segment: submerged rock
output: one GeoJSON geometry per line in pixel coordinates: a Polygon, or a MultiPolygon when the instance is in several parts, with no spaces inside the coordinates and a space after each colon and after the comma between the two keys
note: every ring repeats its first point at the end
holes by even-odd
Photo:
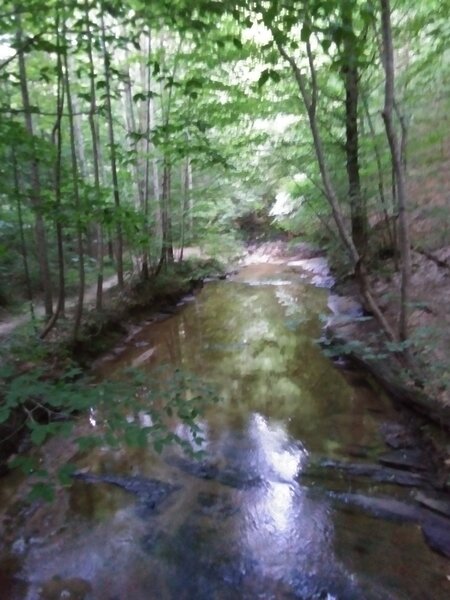
{"type": "Polygon", "coordinates": [[[332,499],[349,507],[356,508],[368,513],[376,518],[380,518],[397,522],[408,522],[420,525],[425,541],[432,550],[450,558],[450,520],[440,515],[436,514],[418,505],[387,497],[371,496],[360,494],[333,492],[328,493],[332,499]]]}
{"type": "Polygon", "coordinates": [[[210,517],[214,517],[222,519],[228,518],[239,512],[240,508],[237,506],[229,499],[225,496],[212,493],[200,492],[197,497],[198,507],[196,513],[210,517]]]}
{"type": "Polygon", "coordinates": [[[426,493],[420,491],[415,494],[414,498],[417,502],[433,511],[450,518],[450,498],[448,494],[426,493]]]}
{"type": "Polygon", "coordinates": [[[405,470],[414,470],[425,471],[431,468],[431,466],[425,454],[421,449],[415,448],[409,448],[405,449],[400,449],[389,452],[382,455],[378,459],[381,464],[405,470]]]}
{"type": "Polygon", "coordinates": [[[176,467],[188,474],[201,479],[208,480],[213,480],[232,488],[243,489],[254,487],[262,484],[263,480],[259,475],[255,475],[245,470],[232,467],[219,468],[216,464],[205,461],[200,461],[190,460],[180,457],[171,457],[167,462],[171,465],[176,467]]]}
{"type": "MultiPolygon", "coordinates": [[[[343,472],[350,477],[366,477],[380,483],[388,483],[408,487],[427,487],[430,483],[424,474],[412,473],[375,464],[328,460],[328,459],[319,462],[317,467],[325,469],[334,469],[343,472]]],[[[318,472],[313,470],[312,475],[316,476],[318,472]]]]}
{"type": "Polygon", "coordinates": [[[334,492],[329,492],[330,497],[334,500],[349,507],[359,508],[375,517],[398,522],[417,522],[420,520],[421,512],[420,508],[414,505],[389,497],[372,496],[356,493],[334,492]]]}
{"type": "Polygon", "coordinates": [[[430,522],[426,523],[422,526],[422,531],[425,540],[431,549],[440,554],[450,559],[450,520],[446,527],[443,527],[441,523],[430,522]]]}
{"type": "Polygon", "coordinates": [[[395,422],[385,422],[380,427],[380,432],[386,444],[393,449],[413,448],[417,446],[418,442],[417,435],[406,426],[395,422]]]}
{"type": "Polygon", "coordinates": [[[179,486],[158,480],[143,477],[133,476],[122,476],[110,474],[100,475],[79,472],[72,475],[73,478],[90,483],[107,483],[118,487],[129,493],[137,496],[141,504],[147,509],[152,510],[156,508],[174,492],[181,488],[179,486]]]}

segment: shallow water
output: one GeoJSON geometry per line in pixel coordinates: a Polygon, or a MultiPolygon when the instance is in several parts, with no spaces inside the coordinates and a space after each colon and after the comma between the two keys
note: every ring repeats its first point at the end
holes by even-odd
{"type": "MultiPolygon", "coordinates": [[[[215,469],[207,479],[175,447],[158,456],[147,450],[114,451],[103,449],[81,459],[79,463],[97,473],[146,476],[179,486],[156,510],[143,510],[134,496],[107,484],[77,481],[69,491],[60,490],[57,503],[26,508],[15,500],[19,484],[14,477],[4,480],[0,490],[4,520],[0,564],[0,599],[75,598],[102,600],[185,599],[189,600],[268,599],[436,599],[448,597],[447,562],[427,549],[418,526],[380,521],[333,504],[325,489],[353,490],[330,474],[329,480],[307,476],[308,465],[319,456],[346,458],[357,450],[368,456],[384,446],[377,429],[382,422],[396,419],[393,409],[360,376],[343,374],[322,354],[315,341],[321,330],[320,314],[326,313],[328,291],[310,284],[307,275],[285,265],[260,265],[246,268],[231,281],[209,284],[175,316],[141,327],[115,351],[98,362],[97,371],[100,377],[111,377],[126,365],[151,371],[166,362],[192,372],[214,385],[223,400],[209,410],[201,424],[208,461],[215,469]]],[[[55,443],[46,447],[47,460],[68,461],[73,448],[55,443]]],[[[361,482],[362,490],[374,492],[383,486],[361,482]]]]}

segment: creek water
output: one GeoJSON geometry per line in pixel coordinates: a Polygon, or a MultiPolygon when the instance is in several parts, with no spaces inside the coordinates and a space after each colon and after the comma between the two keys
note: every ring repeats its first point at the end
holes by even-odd
{"type": "MultiPolygon", "coordinates": [[[[73,598],[89,600],[131,600],[334,599],[436,599],[448,597],[447,562],[427,548],[418,526],[381,521],[335,504],[327,489],[354,491],[352,484],[333,475],[310,476],[307,467],[319,457],[342,459],[358,453],[367,458],[385,446],[379,432],[380,424],[397,418],[388,400],[374,390],[361,375],[341,372],[324,356],[316,342],[323,325],[319,316],[327,313],[328,290],[312,285],[310,276],[285,264],[250,266],[230,281],[210,283],[176,314],[160,322],[143,324],[135,334],[97,364],[99,377],[110,378],[126,365],[150,371],[167,362],[195,374],[215,387],[222,400],[209,408],[200,423],[206,457],[213,470],[206,474],[174,447],[158,455],[150,450],[99,449],[78,459],[80,465],[96,473],[149,477],[175,485],[173,493],[155,510],[141,511],[134,495],[105,483],[75,482],[71,488],[58,491],[57,502],[26,507],[20,500],[21,483],[14,475],[0,482],[3,524],[0,559],[0,598],[5,600],[73,598]]],[[[75,452],[70,443],[52,442],[45,449],[46,461],[61,464],[75,452]]],[[[379,484],[359,482],[359,489],[376,494],[379,484]]],[[[174,424],[181,436],[184,428],[174,424]]]]}

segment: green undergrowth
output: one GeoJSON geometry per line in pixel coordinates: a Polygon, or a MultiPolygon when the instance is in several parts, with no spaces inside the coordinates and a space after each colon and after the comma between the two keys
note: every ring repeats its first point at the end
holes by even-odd
{"type": "Polygon", "coordinates": [[[150,374],[138,370],[128,369],[116,375],[114,379],[97,383],[76,366],[68,366],[60,372],[56,380],[50,368],[40,368],[22,372],[6,367],[1,370],[3,403],[0,408],[0,424],[6,423],[15,417],[16,434],[27,434],[27,443],[9,460],[9,467],[17,468],[30,477],[30,499],[53,500],[56,485],[70,485],[72,481],[71,475],[76,469],[75,464],[65,462],[54,470],[47,470],[41,458],[40,447],[51,438],[70,438],[78,449],[78,454],[89,451],[97,447],[117,449],[121,447],[138,448],[150,446],[159,454],[168,444],[176,444],[193,457],[202,456],[201,446],[204,441],[198,419],[209,405],[219,400],[215,391],[196,376],[168,365],[150,374]],[[87,433],[76,424],[79,414],[89,414],[91,419],[95,419],[96,427],[90,428],[87,433]],[[187,437],[181,437],[172,430],[170,423],[174,418],[185,426],[188,432],[187,437]],[[17,420],[18,412],[22,417],[17,420]]]}

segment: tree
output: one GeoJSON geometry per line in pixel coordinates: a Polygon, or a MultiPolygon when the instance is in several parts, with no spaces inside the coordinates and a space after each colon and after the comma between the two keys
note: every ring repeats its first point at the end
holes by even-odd
{"type": "Polygon", "coordinates": [[[380,0],[381,14],[381,27],[383,43],[383,64],[385,72],[385,102],[383,112],[383,119],[385,123],[386,131],[393,163],[397,192],[399,231],[401,258],[401,293],[399,327],[399,335],[402,342],[408,338],[408,329],[409,291],[411,272],[411,261],[407,204],[407,197],[405,175],[405,166],[402,160],[402,152],[400,143],[393,124],[393,118],[395,99],[394,53],[392,37],[390,0],[380,0]]]}
{"type": "MultiPolygon", "coordinates": [[[[30,167],[31,169],[31,180],[30,199],[35,215],[35,222],[36,244],[38,260],[44,293],[46,317],[51,318],[53,311],[52,288],[47,249],[47,238],[45,224],[42,212],[41,187],[39,167],[39,162],[36,151],[32,155],[30,167]]],[[[19,50],[18,55],[20,85],[26,130],[32,142],[34,139],[34,132],[32,110],[29,97],[28,82],[22,30],[20,9],[16,6],[16,23],[17,27],[16,40],[16,45],[19,50]]]]}

